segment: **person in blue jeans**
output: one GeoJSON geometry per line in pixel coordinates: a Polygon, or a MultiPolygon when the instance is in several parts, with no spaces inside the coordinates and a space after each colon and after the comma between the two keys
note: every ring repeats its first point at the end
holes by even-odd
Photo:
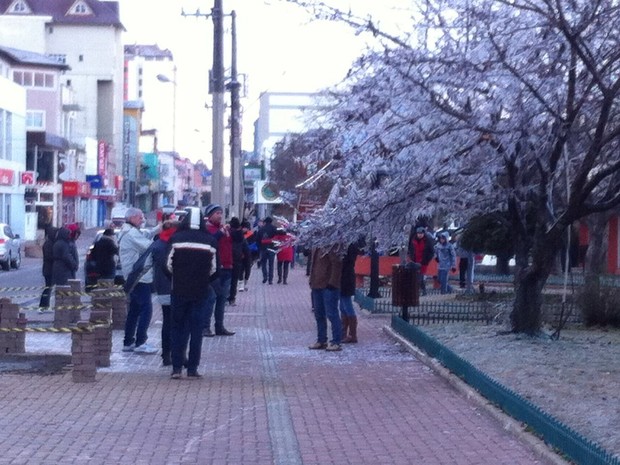
{"type": "Polygon", "coordinates": [[[166,262],[167,269],[171,276],[171,345],[172,379],[181,379],[183,364],[187,366],[187,378],[196,379],[203,377],[198,371],[201,357],[202,341],[202,330],[209,297],[209,279],[215,268],[216,242],[205,230],[202,213],[198,207],[187,207],[187,212],[178,229],[169,239],[169,249],[166,262]],[[189,350],[186,363],[185,358],[189,342],[189,350]]]}
{"type": "Polygon", "coordinates": [[[212,337],[216,335],[221,336],[233,336],[235,332],[227,330],[224,326],[225,307],[229,296],[232,277],[232,270],[228,269],[220,269],[216,278],[211,283],[209,287],[209,294],[205,321],[203,335],[207,337],[212,337]],[[215,332],[211,331],[211,321],[213,317],[215,332]]]}
{"type": "Polygon", "coordinates": [[[440,290],[441,294],[452,293],[452,288],[448,283],[449,271],[456,272],[456,254],[454,246],[448,241],[449,233],[445,232],[440,232],[438,242],[435,246],[435,257],[438,263],[438,277],[440,284],[440,290]]]}
{"type": "Polygon", "coordinates": [[[315,249],[312,253],[312,263],[309,280],[313,309],[317,326],[317,341],[308,348],[312,350],[341,351],[342,327],[339,311],[340,291],[342,267],[342,260],[335,250],[315,249]],[[327,323],[328,319],[331,326],[331,339],[328,344],[327,323]]]}

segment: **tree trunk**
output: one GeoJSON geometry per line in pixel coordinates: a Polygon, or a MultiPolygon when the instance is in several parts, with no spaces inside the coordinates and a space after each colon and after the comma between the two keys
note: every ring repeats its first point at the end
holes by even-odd
{"type": "Polygon", "coordinates": [[[600,275],[605,273],[607,268],[608,232],[608,223],[611,215],[608,213],[602,213],[588,216],[585,220],[588,227],[589,236],[588,247],[586,255],[586,274],[600,275]]]}
{"type": "Polygon", "coordinates": [[[510,317],[512,331],[516,333],[524,333],[533,335],[538,333],[540,329],[542,321],[543,288],[549,275],[535,270],[534,267],[528,267],[517,274],[515,278],[515,298],[513,308],[510,317]]]}
{"type": "Polygon", "coordinates": [[[497,255],[496,258],[496,273],[500,275],[509,275],[510,271],[509,262],[511,258],[511,256],[503,255],[497,255]]]}

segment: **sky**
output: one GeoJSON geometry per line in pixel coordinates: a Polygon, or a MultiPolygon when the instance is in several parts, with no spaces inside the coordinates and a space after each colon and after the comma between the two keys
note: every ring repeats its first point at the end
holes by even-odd
{"type": "MultiPolygon", "coordinates": [[[[280,0],[223,0],[224,13],[236,12],[237,24],[238,72],[244,78],[246,91],[241,102],[243,114],[242,131],[242,150],[253,150],[253,124],[258,116],[258,99],[261,92],[314,92],[334,85],[341,81],[352,63],[374,39],[369,35],[355,35],[353,30],[345,24],[312,20],[304,9],[280,0]]],[[[127,31],[124,35],[124,43],[156,44],[162,49],[171,49],[177,66],[177,152],[193,160],[204,159],[210,166],[211,128],[211,112],[204,105],[212,100],[207,91],[208,72],[212,64],[213,40],[213,23],[211,18],[184,16],[180,12],[208,14],[213,6],[213,0],[119,0],[121,20],[127,31]]],[[[333,0],[328,3],[366,15],[371,14],[376,18],[390,13],[392,4],[410,3],[410,0],[333,0]]],[[[230,17],[224,17],[225,67],[230,67],[230,17]]]]}

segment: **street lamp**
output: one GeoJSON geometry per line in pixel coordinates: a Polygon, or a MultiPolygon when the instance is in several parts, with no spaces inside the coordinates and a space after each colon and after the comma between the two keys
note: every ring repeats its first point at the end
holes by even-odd
{"type": "Polygon", "coordinates": [[[163,74],[158,74],[156,77],[158,81],[165,83],[171,83],[173,86],[173,100],[172,129],[172,150],[176,155],[176,98],[177,84],[176,75],[177,69],[174,65],[173,72],[173,79],[171,79],[167,76],[163,74]]]}

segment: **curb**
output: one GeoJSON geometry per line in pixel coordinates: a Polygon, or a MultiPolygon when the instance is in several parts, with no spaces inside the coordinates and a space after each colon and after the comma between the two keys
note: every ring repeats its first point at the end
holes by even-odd
{"type": "Polygon", "coordinates": [[[424,364],[445,380],[460,393],[473,402],[479,407],[483,409],[493,418],[501,424],[504,430],[514,435],[519,439],[528,444],[537,455],[555,465],[574,465],[574,463],[565,460],[552,450],[549,447],[545,442],[527,431],[522,423],[517,421],[490,402],[470,386],[443,366],[435,359],[429,356],[407,340],[394,331],[391,327],[386,325],[382,328],[386,334],[403,346],[424,364]]]}

